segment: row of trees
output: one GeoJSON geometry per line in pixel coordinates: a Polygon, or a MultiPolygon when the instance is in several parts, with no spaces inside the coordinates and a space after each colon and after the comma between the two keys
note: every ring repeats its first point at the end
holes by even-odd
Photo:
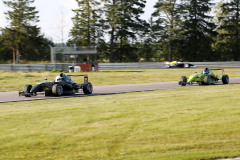
{"type": "MultiPolygon", "coordinates": [[[[151,18],[147,21],[143,20],[141,16],[144,12],[146,0],[76,0],[78,4],[78,8],[74,10],[75,15],[72,19],[74,24],[69,34],[72,37],[68,40],[67,45],[85,46],[98,46],[99,61],[120,62],[153,61],[175,60],[188,61],[221,61],[240,60],[239,47],[239,18],[240,0],[231,0],[227,2],[220,1],[217,5],[213,4],[211,0],[158,0],[154,7],[151,18]],[[210,13],[215,6],[215,15],[210,13]]],[[[36,8],[31,6],[34,0],[13,0],[4,2],[11,10],[6,13],[7,18],[10,22],[8,27],[1,29],[0,36],[0,58],[4,60],[13,58],[13,62],[19,63],[20,58],[28,60],[49,60],[49,45],[54,45],[52,42],[40,34],[40,29],[37,25],[38,19],[36,8]]]]}
{"type": "Polygon", "coordinates": [[[54,44],[40,33],[40,29],[37,25],[38,19],[36,8],[31,6],[34,0],[14,0],[12,1],[3,1],[5,5],[12,9],[5,13],[7,20],[11,23],[5,28],[1,29],[0,40],[0,57],[2,62],[5,62],[7,60],[12,59],[12,63],[20,63],[20,58],[27,60],[44,60],[49,59],[49,46],[54,44]]]}
{"type": "Polygon", "coordinates": [[[159,61],[176,59],[186,61],[212,61],[235,60],[240,60],[239,47],[239,14],[240,0],[231,0],[225,3],[221,1],[216,5],[210,0],[160,0],[155,4],[152,16],[148,22],[141,19],[146,1],[142,0],[77,0],[80,9],[74,10],[77,15],[73,18],[74,26],[70,33],[72,37],[68,44],[77,43],[80,45],[100,45],[99,49],[102,59],[108,59],[112,62],[141,61],[159,61]],[[210,14],[215,5],[215,16],[210,14]],[[106,36],[110,40],[106,42],[106,36]]]}

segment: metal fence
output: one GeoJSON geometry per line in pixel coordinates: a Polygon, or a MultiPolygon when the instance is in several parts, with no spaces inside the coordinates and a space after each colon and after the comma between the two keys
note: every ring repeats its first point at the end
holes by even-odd
{"type": "Polygon", "coordinates": [[[71,64],[13,64],[15,65],[11,64],[0,64],[0,70],[7,71],[54,71],[52,70],[61,71],[68,71],[68,66],[71,66],[71,64]]]}
{"type": "Polygon", "coordinates": [[[162,68],[164,67],[163,62],[148,62],[144,63],[99,63],[98,66],[99,70],[113,70],[130,69],[155,69],[162,68]]]}
{"type": "Polygon", "coordinates": [[[199,67],[207,67],[205,66],[214,67],[240,67],[240,61],[230,61],[226,62],[188,62],[191,63],[199,67]]]}
{"type": "MultiPolygon", "coordinates": [[[[129,69],[157,69],[165,67],[163,62],[147,62],[145,63],[100,63],[98,64],[99,68],[99,70],[112,70],[129,69]]],[[[240,67],[240,61],[233,61],[229,62],[187,62],[185,63],[189,63],[193,64],[197,67],[240,67]]]]}
{"type": "MultiPolygon", "coordinates": [[[[9,64],[0,64],[0,70],[7,71],[25,71],[23,72],[30,71],[54,71],[52,70],[61,71],[69,71],[69,66],[73,65],[69,63],[64,63],[62,64],[13,64],[15,65],[9,64]]],[[[101,70],[115,70],[134,69],[159,69],[164,67],[164,66],[163,62],[147,62],[145,63],[99,63],[98,65],[98,69],[101,70]]],[[[232,62],[187,62],[193,64],[198,67],[207,67],[205,66],[212,67],[240,67],[240,61],[234,61],[232,62]]]]}

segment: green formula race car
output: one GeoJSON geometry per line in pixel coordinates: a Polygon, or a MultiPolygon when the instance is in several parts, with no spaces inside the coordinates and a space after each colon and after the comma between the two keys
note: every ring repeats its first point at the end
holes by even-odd
{"type": "Polygon", "coordinates": [[[210,70],[209,68],[205,68],[205,69],[202,73],[198,74],[197,73],[192,75],[188,78],[186,76],[182,76],[179,82],[179,85],[184,86],[188,85],[187,84],[191,85],[192,84],[196,84],[194,83],[201,85],[209,85],[218,83],[219,80],[221,80],[223,84],[228,84],[229,82],[229,76],[224,74],[224,69],[214,69],[210,70]],[[222,75],[220,76],[216,75],[211,71],[213,70],[222,70],[222,75]]]}

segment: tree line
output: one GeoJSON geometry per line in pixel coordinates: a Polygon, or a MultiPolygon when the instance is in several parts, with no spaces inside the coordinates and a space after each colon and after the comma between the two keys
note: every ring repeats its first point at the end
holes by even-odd
{"type": "MultiPolygon", "coordinates": [[[[76,16],[72,17],[73,26],[69,33],[70,38],[65,44],[69,46],[97,46],[98,50],[98,58],[99,62],[141,62],[174,60],[185,61],[236,61],[240,60],[239,47],[239,20],[240,0],[231,0],[227,1],[221,0],[215,5],[212,0],[158,0],[154,6],[150,19],[146,21],[141,17],[144,13],[144,9],[146,4],[146,0],[76,0],[78,7],[72,11],[76,16]]],[[[10,23],[7,27],[1,29],[0,34],[0,59],[4,61],[12,59],[12,63],[19,63],[20,59],[29,60],[50,60],[50,50],[49,45],[54,46],[54,43],[41,34],[41,29],[37,26],[38,18],[38,12],[33,5],[34,0],[4,0],[4,4],[8,6],[9,10],[5,14],[10,23]]]]}

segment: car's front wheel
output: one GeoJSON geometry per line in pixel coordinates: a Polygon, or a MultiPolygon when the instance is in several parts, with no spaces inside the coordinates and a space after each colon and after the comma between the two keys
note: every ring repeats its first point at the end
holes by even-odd
{"type": "Polygon", "coordinates": [[[23,89],[24,93],[30,93],[31,89],[32,89],[32,85],[25,85],[23,89]]]}
{"type": "Polygon", "coordinates": [[[223,84],[228,84],[229,82],[229,76],[228,75],[224,75],[223,74],[222,79],[223,84]]]}
{"type": "Polygon", "coordinates": [[[210,85],[212,82],[211,83],[212,79],[211,81],[211,76],[207,75],[204,77],[204,82],[206,85],[210,85]]]}
{"type": "Polygon", "coordinates": [[[93,92],[93,88],[92,84],[88,82],[88,83],[83,84],[83,90],[84,94],[91,94],[93,92]]]}
{"type": "Polygon", "coordinates": [[[57,96],[61,96],[63,93],[63,89],[62,85],[58,84],[54,84],[52,88],[52,91],[53,95],[57,96]]]}

